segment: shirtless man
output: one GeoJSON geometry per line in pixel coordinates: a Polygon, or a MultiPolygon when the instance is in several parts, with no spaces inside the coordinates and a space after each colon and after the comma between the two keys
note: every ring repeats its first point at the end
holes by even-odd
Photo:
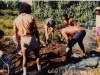
{"type": "Polygon", "coordinates": [[[56,22],[51,18],[47,18],[49,19],[46,19],[44,29],[45,27],[45,34],[46,40],[46,44],[48,44],[48,40],[51,34],[52,36],[52,43],[54,40],[54,30],[56,22]],[[50,28],[50,32],[49,30],[50,28]]]}
{"type": "Polygon", "coordinates": [[[65,39],[67,44],[67,50],[68,48],[67,52],[68,50],[67,54],[67,58],[70,58],[72,53],[72,48],[77,41],[79,45],[81,49],[81,51],[82,49],[84,54],[85,52],[84,45],[83,44],[83,40],[86,34],[86,30],[85,32],[84,28],[77,26],[72,26],[63,28],[63,26],[58,26],[58,29],[62,35],[65,39]],[[69,39],[69,37],[70,36],[73,38],[69,39]]]}
{"type": "Polygon", "coordinates": [[[63,14],[62,17],[64,21],[64,25],[69,26],[76,26],[77,25],[75,21],[71,18],[70,17],[69,19],[67,14],[63,14]]]}
{"type": "MultiPolygon", "coordinates": [[[[76,22],[72,19],[74,18],[68,18],[68,15],[67,14],[63,14],[62,17],[64,21],[64,25],[65,27],[70,26],[77,26],[76,22]]],[[[65,40],[64,39],[64,37],[62,35],[61,41],[65,40]]]]}

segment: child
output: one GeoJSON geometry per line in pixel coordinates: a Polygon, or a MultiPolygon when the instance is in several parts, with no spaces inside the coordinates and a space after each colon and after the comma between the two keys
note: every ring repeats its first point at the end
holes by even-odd
{"type": "MultiPolygon", "coordinates": [[[[7,66],[8,70],[7,71],[9,75],[10,72],[10,68],[12,65],[12,61],[11,60],[6,53],[6,52],[3,51],[3,45],[1,41],[0,42],[0,50],[1,48],[0,53],[0,60],[7,66]]],[[[4,35],[4,33],[1,29],[0,31],[0,39],[2,39],[4,35]]],[[[0,70],[0,72],[6,72],[6,70],[0,70]]]]}

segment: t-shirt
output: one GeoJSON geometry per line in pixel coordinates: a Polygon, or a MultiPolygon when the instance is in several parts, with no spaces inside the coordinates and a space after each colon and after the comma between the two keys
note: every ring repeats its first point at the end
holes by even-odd
{"type": "Polygon", "coordinates": [[[26,13],[23,13],[19,15],[14,21],[14,26],[16,26],[18,30],[18,32],[21,37],[25,36],[34,35],[33,31],[34,33],[33,28],[33,27],[35,24],[35,20],[31,15],[26,13]]]}
{"type": "Polygon", "coordinates": [[[96,27],[100,27],[100,15],[96,15],[96,27]]]}

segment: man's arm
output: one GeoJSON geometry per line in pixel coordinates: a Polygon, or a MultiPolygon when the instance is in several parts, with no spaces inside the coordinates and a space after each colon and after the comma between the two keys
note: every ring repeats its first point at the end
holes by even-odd
{"type": "Polygon", "coordinates": [[[73,26],[77,26],[77,24],[71,17],[70,22],[71,23],[75,25],[73,26]]]}
{"type": "Polygon", "coordinates": [[[65,38],[67,45],[68,43],[68,41],[69,39],[67,35],[64,31],[61,31],[62,36],[65,38]]]}
{"type": "Polygon", "coordinates": [[[47,25],[44,26],[45,30],[45,37],[47,41],[49,37],[48,36],[48,29],[47,25]]]}
{"type": "Polygon", "coordinates": [[[52,34],[52,42],[54,39],[54,28],[51,28],[51,30],[49,34],[49,35],[52,34]]]}
{"type": "Polygon", "coordinates": [[[51,31],[48,33],[48,37],[51,33],[54,33],[54,28],[51,27],[51,31]]]}
{"type": "Polygon", "coordinates": [[[14,28],[13,26],[14,31],[15,39],[18,45],[19,48],[20,46],[20,42],[18,32],[18,27],[17,29],[16,25],[14,21],[14,28]]]}
{"type": "Polygon", "coordinates": [[[64,19],[64,25],[67,26],[68,26],[66,19],[65,21],[64,19]]]}
{"type": "Polygon", "coordinates": [[[33,27],[34,33],[37,39],[39,44],[40,44],[39,33],[37,27],[35,20],[34,18],[33,20],[33,24],[34,22],[33,27]]]}

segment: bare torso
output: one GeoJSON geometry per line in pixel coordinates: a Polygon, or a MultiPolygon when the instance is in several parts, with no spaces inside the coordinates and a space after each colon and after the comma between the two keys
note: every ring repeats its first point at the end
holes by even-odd
{"type": "Polygon", "coordinates": [[[71,26],[77,25],[76,24],[76,22],[71,18],[67,21],[68,20],[64,20],[64,25],[71,26]]]}
{"type": "Polygon", "coordinates": [[[63,33],[65,33],[69,36],[74,36],[77,31],[81,31],[85,29],[84,28],[77,26],[72,26],[64,28],[60,31],[63,33]]]}

